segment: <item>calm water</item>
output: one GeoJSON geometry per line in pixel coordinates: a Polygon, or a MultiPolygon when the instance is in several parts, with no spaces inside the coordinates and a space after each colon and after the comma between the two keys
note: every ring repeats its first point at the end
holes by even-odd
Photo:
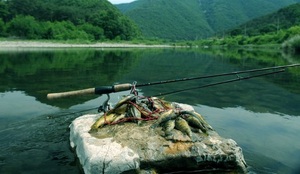
{"type": "MultiPolygon", "coordinates": [[[[95,113],[98,106],[104,101],[105,97],[91,95],[64,99],[50,100],[46,98],[47,93],[73,90],[118,83],[131,83],[136,80],[139,84],[156,81],[220,73],[294,63],[298,60],[285,59],[279,53],[267,53],[239,51],[202,51],[195,49],[76,49],[60,49],[50,50],[31,49],[27,50],[18,50],[0,51],[0,173],[80,173],[80,169],[77,163],[75,155],[69,148],[69,132],[68,127],[72,120],[85,113],[95,113]]],[[[274,75],[212,87],[188,91],[171,95],[165,96],[166,100],[186,103],[195,107],[196,111],[202,114],[221,136],[233,139],[241,146],[250,171],[254,173],[300,173],[300,167],[300,68],[293,68],[281,74],[274,75]]],[[[228,79],[237,78],[234,75],[226,78],[209,79],[140,88],[140,95],[151,95],[183,89],[228,79]]],[[[121,93],[115,93],[111,95],[111,102],[116,102],[119,96],[130,93],[126,91],[121,93]]]]}

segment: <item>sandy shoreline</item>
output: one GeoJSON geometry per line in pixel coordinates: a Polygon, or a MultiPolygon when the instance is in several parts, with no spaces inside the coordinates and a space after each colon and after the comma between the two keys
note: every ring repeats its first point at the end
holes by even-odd
{"type": "Polygon", "coordinates": [[[136,44],[116,43],[104,43],[106,42],[101,43],[83,44],[78,44],[58,43],[50,42],[36,41],[0,41],[0,49],[11,48],[164,48],[175,47],[171,45],[154,45],[136,44]]]}

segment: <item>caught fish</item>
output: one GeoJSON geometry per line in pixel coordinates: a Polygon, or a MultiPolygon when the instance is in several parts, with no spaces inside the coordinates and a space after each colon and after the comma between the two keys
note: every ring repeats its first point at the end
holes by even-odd
{"type": "Polygon", "coordinates": [[[146,104],[143,102],[138,102],[137,105],[138,108],[137,109],[141,112],[141,116],[147,117],[152,116],[153,116],[152,113],[152,111],[148,108],[147,104],[146,104]]]}
{"type": "Polygon", "coordinates": [[[190,126],[200,129],[203,133],[206,133],[207,131],[204,125],[196,118],[190,115],[188,115],[185,119],[188,123],[190,126]]]}
{"type": "Polygon", "coordinates": [[[105,116],[106,115],[102,115],[99,119],[98,117],[97,121],[91,126],[91,130],[96,130],[101,127],[105,125],[108,121],[110,123],[114,121],[119,115],[114,113],[110,114],[109,114],[105,116]]]}
{"type": "Polygon", "coordinates": [[[171,119],[173,120],[169,120],[165,122],[164,126],[164,130],[166,135],[170,135],[172,130],[175,128],[175,120],[171,119]]]}
{"type": "Polygon", "coordinates": [[[119,114],[125,114],[127,109],[128,105],[127,103],[123,103],[123,104],[118,106],[118,107],[113,109],[113,112],[119,114]]]}
{"type": "Polygon", "coordinates": [[[171,109],[170,110],[163,112],[157,120],[151,127],[151,128],[155,128],[162,123],[163,123],[169,120],[174,119],[179,115],[176,115],[174,111],[171,109]]]}
{"type": "Polygon", "coordinates": [[[213,130],[211,126],[206,122],[200,114],[194,111],[189,111],[183,110],[179,112],[181,113],[179,114],[184,114],[192,116],[200,121],[200,122],[206,130],[210,129],[213,130]]]}
{"type": "Polygon", "coordinates": [[[175,128],[182,132],[182,133],[187,134],[191,139],[192,137],[192,133],[191,129],[188,124],[187,121],[186,122],[183,118],[179,117],[177,119],[176,117],[175,124],[175,128]]]}
{"type": "Polygon", "coordinates": [[[119,115],[113,120],[112,124],[116,123],[122,119],[125,118],[126,114],[124,113],[119,115]]]}
{"type": "Polygon", "coordinates": [[[169,109],[173,108],[172,103],[164,100],[162,99],[158,99],[160,98],[157,99],[161,106],[165,109],[169,109]]]}
{"type": "Polygon", "coordinates": [[[153,100],[153,110],[164,110],[165,108],[164,107],[159,100],[153,100]]]}
{"type": "Polygon", "coordinates": [[[132,95],[128,95],[124,97],[112,108],[114,109],[109,110],[107,113],[107,115],[114,113],[121,114],[125,113],[127,108],[127,102],[132,100],[137,96],[132,95]]]}
{"type": "Polygon", "coordinates": [[[141,113],[135,106],[131,105],[130,105],[128,109],[129,111],[129,115],[133,117],[133,118],[137,120],[134,121],[138,123],[138,125],[140,125],[141,119],[141,113]]]}
{"type": "Polygon", "coordinates": [[[117,103],[116,103],[113,109],[117,108],[121,106],[127,102],[132,100],[137,96],[133,95],[128,95],[124,97],[117,103]]]}

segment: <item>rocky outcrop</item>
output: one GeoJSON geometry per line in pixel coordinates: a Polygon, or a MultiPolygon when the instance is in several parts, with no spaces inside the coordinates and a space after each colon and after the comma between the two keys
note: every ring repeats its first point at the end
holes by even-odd
{"type": "MultiPolygon", "coordinates": [[[[91,126],[100,115],[84,115],[74,120],[70,126],[70,136],[71,146],[74,148],[85,173],[127,173],[125,172],[147,173],[150,171],[155,171],[158,173],[186,171],[208,171],[212,172],[216,171],[238,173],[246,173],[246,165],[241,149],[234,140],[222,138],[214,130],[209,130],[207,135],[199,131],[193,132],[191,138],[174,128],[171,135],[166,135],[161,127],[150,128],[154,121],[145,121],[139,125],[129,122],[121,123],[114,125],[107,125],[99,129],[97,132],[89,133],[91,126]]],[[[184,106],[187,108],[192,109],[190,106],[184,106]]]]}

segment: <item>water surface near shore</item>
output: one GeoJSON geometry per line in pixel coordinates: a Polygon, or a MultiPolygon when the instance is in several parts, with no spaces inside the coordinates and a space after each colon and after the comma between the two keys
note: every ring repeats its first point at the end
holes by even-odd
{"type": "MultiPolygon", "coordinates": [[[[9,50],[0,52],[0,173],[16,173],[20,172],[39,173],[81,173],[74,154],[69,148],[69,132],[68,127],[72,120],[85,113],[97,113],[97,107],[101,105],[107,96],[100,96],[90,95],[79,97],[51,100],[46,99],[47,93],[74,90],[118,83],[131,83],[136,80],[139,84],[156,81],[221,73],[249,69],[288,64],[291,63],[277,54],[260,54],[242,51],[231,52],[201,51],[197,49],[130,49],[80,48],[34,49],[9,50]],[[77,113],[84,110],[88,111],[81,113],[77,113]]],[[[299,127],[300,119],[300,91],[298,87],[300,83],[299,68],[291,68],[284,73],[212,87],[192,90],[165,96],[166,100],[190,104],[206,118],[207,122],[213,126],[222,137],[234,139],[242,147],[246,161],[251,172],[260,173],[299,173],[300,155],[299,127]]],[[[220,78],[199,80],[140,88],[140,95],[150,96],[158,94],[234,78],[237,76],[230,76],[220,78]]],[[[129,91],[111,94],[111,103],[117,102],[121,95],[127,95],[129,91]]]]}

